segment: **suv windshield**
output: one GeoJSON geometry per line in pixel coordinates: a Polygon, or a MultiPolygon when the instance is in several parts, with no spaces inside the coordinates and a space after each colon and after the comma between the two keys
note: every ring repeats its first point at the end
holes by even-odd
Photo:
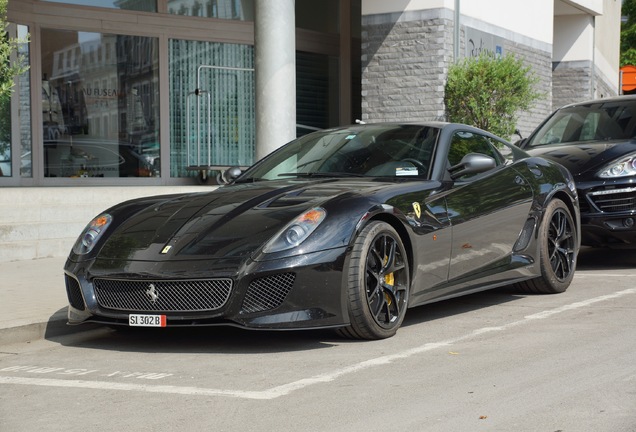
{"type": "Polygon", "coordinates": [[[552,144],[579,142],[619,140],[633,138],[636,134],[636,101],[629,100],[623,101],[598,102],[563,108],[555,112],[546,123],[542,125],[530,139],[527,146],[538,146],[552,144]]]}
{"type": "Polygon", "coordinates": [[[284,146],[264,159],[246,172],[237,181],[271,180],[289,177],[363,176],[376,177],[405,177],[428,178],[433,153],[439,132],[439,128],[419,125],[383,125],[371,126],[367,125],[363,127],[354,127],[316,132],[302,137],[284,146]]]}

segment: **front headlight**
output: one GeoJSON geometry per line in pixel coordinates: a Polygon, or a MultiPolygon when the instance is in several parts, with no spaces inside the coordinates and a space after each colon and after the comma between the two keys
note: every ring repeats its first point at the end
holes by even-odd
{"type": "Polygon", "coordinates": [[[104,233],[112,221],[112,216],[108,214],[101,214],[92,220],[86,227],[73,246],[73,252],[78,255],[81,255],[89,253],[104,233]]]}
{"type": "Polygon", "coordinates": [[[599,173],[599,177],[604,178],[617,178],[636,175],[636,154],[631,154],[617,161],[615,161],[601,169],[599,173]]]}
{"type": "Polygon", "coordinates": [[[263,253],[272,253],[290,249],[299,245],[316,229],[326,216],[326,212],[323,208],[315,207],[305,212],[293,220],[288,224],[269,241],[266,244],[263,249],[263,253]]]}

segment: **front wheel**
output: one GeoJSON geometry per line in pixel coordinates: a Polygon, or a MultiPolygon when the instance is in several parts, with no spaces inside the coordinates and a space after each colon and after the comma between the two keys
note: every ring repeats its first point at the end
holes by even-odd
{"type": "Polygon", "coordinates": [[[350,326],[338,330],[342,336],[359,339],[381,339],[393,336],[402,323],[408,306],[409,286],[409,273],[407,256],[402,242],[397,232],[388,223],[375,221],[368,224],[362,231],[353,245],[348,273],[347,297],[350,326]]]}
{"type": "Polygon", "coordinates": [[[541,272],[541,276],[531,280],[518,283],[517,287],[526,292],[550,294],[564,292],[570,284],[574,275],[578,250],[578,238],[573,218],[566,204],[559,199],[553,199],[546,208],[543,221],[539,229],[540,255],[539,260],[541,272]]]}

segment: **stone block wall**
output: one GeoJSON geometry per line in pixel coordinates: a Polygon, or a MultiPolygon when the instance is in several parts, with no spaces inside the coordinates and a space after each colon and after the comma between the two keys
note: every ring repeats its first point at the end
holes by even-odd
{"type": "MultiPolygon", "coordinates": [[[[517,57],[522,59],[525,65],[531,67],[532,72],[538,80],[535,89],[543,95],[538,100],[537,99],[529,110],[518,113],[517,127],[523,137],[528,137],[530,133],[534,130],[552,110],[553,85],[551,52],[532,47],[525,44],[508,41],[504,48],[504,52],[512,53],[517,57]]],[[[512,141],[516,141],[519,136],[507,137],[512,141]]]]}
{"type": "Polygon", "coordinates": [[[453,45],[453,22],[448,9],[366,16],[362,17],[362,120],[368,122],[391,121],[412,121],[445,120],[444,100],[444,86],[449,63],[452,59],[453,45]]]}
{"type": "MultiPolygon", "coordinates": [[[[423,11],[362,16],[362,120],[369,122],[392,121],[427,121],[446,120],[444,98],[444,90],[449,66],[453,63],[454,19],[452,11],[445,9],[432,9],[423,11]]],[[[506,38],[504,53],[511,52],[520,57],[530,66],[539,78],[539,89],[544,95],[529,111],[520,113],[518,125],[523,137],[527,136],[551,111],[552,85],[551,52],[506,38]]],[[[460,53],[464,52],[465,29],[463,25],[460,32],[460,53]]],[[[515,140],[519,138],[514,136],[505,138],[515,140]]]]}
{"type": "Polygon", "coordinates": [[[552,108],[555,109],[567,104],[602,98],[618,96],[618,90],[591,61],[574,61],[572,62],[555,62],[553,65],[553,101],[552,108]]]}
{"type": "Polygon", "coordinates": [[[553,93],[552,108],[553,110],[567,104],[589,100],[593,98],[592,85],[592,61],[575,61],[573,62],[555,62],[553,65],[553,93]]]}

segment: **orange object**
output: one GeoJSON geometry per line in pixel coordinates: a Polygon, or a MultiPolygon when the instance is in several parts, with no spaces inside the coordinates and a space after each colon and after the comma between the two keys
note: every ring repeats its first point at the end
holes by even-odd
{"type": "Polygon", "coordinates": [[[628,92],[636,90],[636,66],[627,65],[620,68],[622,75],[622,88],[623,92],[628,92]]]}

